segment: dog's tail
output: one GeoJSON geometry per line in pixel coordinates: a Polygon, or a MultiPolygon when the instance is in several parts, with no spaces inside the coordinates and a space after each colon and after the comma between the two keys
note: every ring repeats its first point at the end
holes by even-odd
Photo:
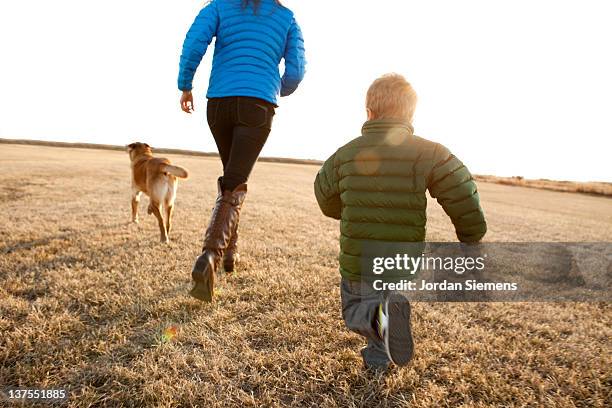
{"type": "Polygon", "coordinates": [[[164,164],[161,169],[164,172],[171,174],[176,177],[184,179],[188,179],[188,171],[182,167],[168,164],[164,164]]]}

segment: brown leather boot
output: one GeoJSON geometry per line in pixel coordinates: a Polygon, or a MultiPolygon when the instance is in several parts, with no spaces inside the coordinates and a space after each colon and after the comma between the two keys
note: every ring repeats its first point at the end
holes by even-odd
{"type": "Polygon", "coordinates": [[[238,240],[238,229],[240,212],[238,212],[238,216],[237,221],[234,226],[231,237],[230,241],[224,255],[223,264],[225,272],[234,272],[235,265],[240,261],[240,256],[238,252],[237,244],[238,240]]]}
{"type": "Polygon", "coordinates": [[[200,300],[209,302],[213,299],[214,276],[220,263],[224,253],[230,242],[231,235],[235,228],[238,221],[239,213],[247,192],[247,184],[242,184],[233,191],[225,191],[218,196],[204,239],[204,246],[202,254],[198,257],[192,271],[192,277],[195,283],[190,295],[200,300]]]}

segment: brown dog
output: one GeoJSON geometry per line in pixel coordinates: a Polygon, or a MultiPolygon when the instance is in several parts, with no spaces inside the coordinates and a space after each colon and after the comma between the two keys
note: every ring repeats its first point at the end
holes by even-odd
{"type": "Polygon", "coordinates": [[[171,227],[171,220],[178,183],[177,177],[185,179],[189,176],[187,170],[178,166],[171,165],[169,160],[162,158],[153,158],[151,146],[144,143],[133,143],[127,146],[127,150],[130,156],[132,173],[132,222],[138,223],[138,209],[141,193],[145,193],[150,199],[148,214],[154,214],[158,221],[161,235],[161,242],[168,243],[168,237],[171,227]],[[162,204],[167,218],[165,224],[162,214],[162,204]]]}

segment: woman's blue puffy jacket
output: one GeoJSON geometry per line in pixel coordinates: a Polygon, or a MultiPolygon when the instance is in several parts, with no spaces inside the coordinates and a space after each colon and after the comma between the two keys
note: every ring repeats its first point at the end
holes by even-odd
{"type": "Polygon", "coordinates": [[[260,98],[277,105],[277,95],[288,96],[294,92],[304,77],[306,64],[303,36],[291,10],[283,6],[277,5],[275,0],[261,0],[259,8],[254,12],[252,4],[244,8],[241,0],[213,0],[201,10],[186,36],[180,60],[180,68],[178,86],[180,90],[191,90],[194,75],[212,39],[216,36],[216,42],[212,69],[207,97],[247,96],[260,98]],[[285,71],[282,79],[279,72],[279,63],[285,58],[285,71]]]}

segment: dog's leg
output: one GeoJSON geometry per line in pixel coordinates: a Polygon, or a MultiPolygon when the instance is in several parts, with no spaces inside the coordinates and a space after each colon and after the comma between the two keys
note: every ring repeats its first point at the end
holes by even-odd
{"type": "Polygon", "coordinates": [[[173,208],[176,195],[177,187],[177,183],[176,178],[170,176],[169,183],[169,187],[166,194],[164,202],[164,206],[166,214],[166,226],[167,234],[169,235],[171,229],[172,223],[173,208]]]}
{"type": "Polygon", "coordinates": [[[141,192],[139,191],[134,191],[132,195],[132,200],[131,204],[132,210],[132,221],[133,223],[137,223],[139,222],[138,211],[139,201],[140,203],[141,192]]]}
{"type": "Polygon", "coordinates": [[[161,213],[161,206],[159,202],[151,201],[149,208],[152,213],[154,214],[158,221],[161,237],[161,243],[167,243],[169,242],[167,233],[163,217],[161,213]]]}
{"type": "Polygon", "coordinates": [[[168,235],[170,234],[171,226],[172,225],[171,220],[173,213],[173,205],[171,204],[166,204],[165,208],[166,214],[166,230],[168,235]]]}

